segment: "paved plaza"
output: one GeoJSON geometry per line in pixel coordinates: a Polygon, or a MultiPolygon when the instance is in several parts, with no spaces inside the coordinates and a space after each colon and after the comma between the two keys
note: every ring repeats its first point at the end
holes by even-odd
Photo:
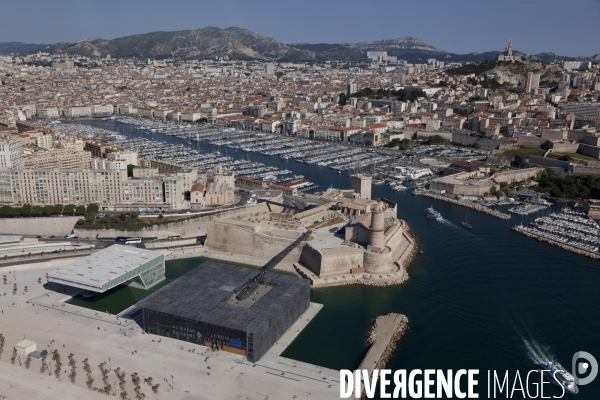
{"type": "Polygon", "coordinates": [[[136,322],[108,314],[63,303],[74,292],[55,283],[46,283],[45,273],[74,261],[69,259],[0,268],[0,274],[7,277],[6,286],[0,281],[0,331],[6,339],[0,365],[0,394],[12,399],[59,399],[105,398],[106,395],[87,388],[83,360],[88,357],[94,379],[92,387],[104,387],[99,365],[104,362],[111,371],[108,375],[108,382],[115,389],[117,398],[121,394],[115,369],[127,372],[125,388],[128,398],[135,398],[134,385],[129,374],[138,373],[141,378],[141,390],[147,399],[319,399],[337,398],[339,394],[339,372],[284,358],[279,355],[322,307],[314,303],[257,364],[249,363],[244,357],[173,339],[145,334],[136,322]],[[59,350],[63,365],[59,379],[54,374],[54,362],[48,357],[51,374],[40,372],[41,361],[33,357],[29,370],[25,366],[24,356],[11,364],[12,347],[25,338],[36,342],[38,350],[59,350]],[[70,383],[67,356],[74,353],[77,369],[75,383],[70,383]],[[144,380],[153,377],[153,385],[160,384],[156,394],[144,380]],[[13,283],[17,283],[17,292],[13,295],[13,283]]]}

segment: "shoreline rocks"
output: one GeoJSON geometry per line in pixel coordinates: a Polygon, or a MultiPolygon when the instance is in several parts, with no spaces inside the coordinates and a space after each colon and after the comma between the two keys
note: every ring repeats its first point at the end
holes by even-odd
{"type": "MultiPolygon", "coordinates": [[[[379,361],[376,366],[376,369],[384,369],[387,364],[391,358],[397,347],[399,342],[403,335],[408,329],[408,318],[402,314],[397,314],[400,316],[400,320],[394,332],[379,361]]],[[[377,339],[376,327],[378,319],[383,317],[378,317],[375,322],[373,329],[373,342],[377,339]]]]}

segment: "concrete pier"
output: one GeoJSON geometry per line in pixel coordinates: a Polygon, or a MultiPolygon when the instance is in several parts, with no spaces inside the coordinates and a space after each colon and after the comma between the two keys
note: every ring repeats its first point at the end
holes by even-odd
{"type": "Polygon", "coordinates": [[[594,259],[600,259],[600,254],[583,249],[563,243],[559,242],[543,236],[534,234],[535,233],[525,231],[522,227],[516,226],[511,229],[524,235],[538,240],[539,241],[546,242],[551,245],[556,246],[565,250],[588,257],[594,259]]]}
{"type": "Polygon", "coordinates": [[[447,202],[472,209],[501,219],[507,220],[511,220],[511,215],[507,214],[494,210],[488,208],[480,205],[469,202],[464,201],[460,201],[449,197],[436,194],[430,192],[422,189],[418,192],[413,192],[413,194],[428,197],[447,202]]]}
{"type": "Polygon", "coordinates": [[[369,371],[369,377],[375,369],[380,369],[384,368],[394,351],[400,338],[408,328],[408,318],[402,314],[391,313],[387,315],[377,317],[367,339],[372,345],[359,367],[359,369],[365,369],[369,371]]]}

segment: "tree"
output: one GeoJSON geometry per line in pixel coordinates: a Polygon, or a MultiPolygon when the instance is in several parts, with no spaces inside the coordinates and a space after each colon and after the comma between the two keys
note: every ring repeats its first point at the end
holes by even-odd
{"type": "Polygon", "coordinates": [[[44,206],[43,209],[42,213],[47,216],[49,216],[53,214],[55,209],[54,210],[54,206],[50,205],[46,205],[48,206],[44,206]]]}
{"type": "Polygon", "coordinates": [[[492,186],[489,191],[491,195],[495,195],[497,191],[497,188],[494,186],[492,186]]]}
{"type": "Polygon", "coordinates": [[[12,207],[8,206],[5,205],[5,206],[0,207],[0,217],[10,217],[14,215],[15,214],[15,210],[12,207]]]}
{"type": "Polygon", "coordinates": [[[127,167],[127,173],[128,177],[133,177],[133,171],[137,166],[133,164],[128,164],[127,167]]]}
{"type": "Polygon", "coordinates": [[[406,150],[410,147],[412,142],[408,139],[402,139],[400,142],[399,150],[406,150]]]}
{"type": "Polygon", "coordinates": [[[41,216],[43,212],[43,210],[41,206],[33,206],[31,209],[31,215],[34,216],[41,216]]]}
{"type": "Polygon", "coordinates": [[[93,213],[97,213],[99,211],[99,207],[98,205],[94,203],[90,203],[87,207],[87,211],[93,213]]]}
{"type": "Polygon", "coordinates": [[[447,141],[442,136],[438,135],[434,135],[429,138],[428,142],[431,146],[433,144],[439,144],[444,143],[447,141]]]}
{"type": "Polygon", "coordinates": [[[62,204],[56,204],[54,207],[54,215],[59,215],[63,213],[63,210],[64,208],[62,204]]]}
{"type": "Polygon", "coordinates": [[[164,218],[163,214],[159,214],[158,216],[158,220],[162,220],[164,218]]]}
{"type": "Polygon", "coordinates": [[[569,155],[564,155],[560,157],[559,160],[566,161],[571,161],[574,159],[569,155]]]}
{"type": "Polygon", "coordinates": [[[4,335],[0,333],[0,358],[1,358],[4,348],[5,343],[5,339],[4,335]]]}
{"type": "Polygon", "coordinates": [[[455,114],[457,114],[466,117],[468,117],[468,111],[460,108],[453,108],[454,115],[455,114]]]}
{"type": "Polygon", "coordinates": [[[85,220],[90,223],[95,223],[96,219],[96,214],[91,212],[86,212],[85,215],[85,220]]]}
{"type": "Polygon", "coordinates": [[[67,215],[74,215],[75,213],[76,206],[72,204],[69,204],[65,206],[63,210],[63,213],[67,215]]]}
{"type": "Polygon", "coordinates": [[[131,218],[134,219],[138,219],[139,217],[139,213],[138,213],[134,211],[133,210],[130,214],[131,218]]]}
{"type": "Polygon", "coordinates": [[[29,204],[24,204],[21,208],[19,214],[22,216],[27,217],[31,215],[32,206],[29,204]]]}
{"type": "Polygon", "coordinates": [[[75,211],[77,215],[83,215],[86,211],[86,210],[85,206],[81,205],[78,205],[80,206],[77,206],[75,211]]]}

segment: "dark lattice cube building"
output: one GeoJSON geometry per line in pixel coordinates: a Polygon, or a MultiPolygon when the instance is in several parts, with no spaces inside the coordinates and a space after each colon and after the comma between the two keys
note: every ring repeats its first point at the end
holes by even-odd
{"type": "Polygon", "coordinates": [[[146,332],[187,341],[243,355],[253,362],[258,361],[295,321],[308,309],[310,302],[310,284],[308,280],[286,275],[271,273],[266,274],[259,284],[246,299],[237,300],[235,295],[244,284],[258,274],[256,270],[212,262],[206,262],[149,296],[138,304],[143,314],[143,327],[146,332]]]}

